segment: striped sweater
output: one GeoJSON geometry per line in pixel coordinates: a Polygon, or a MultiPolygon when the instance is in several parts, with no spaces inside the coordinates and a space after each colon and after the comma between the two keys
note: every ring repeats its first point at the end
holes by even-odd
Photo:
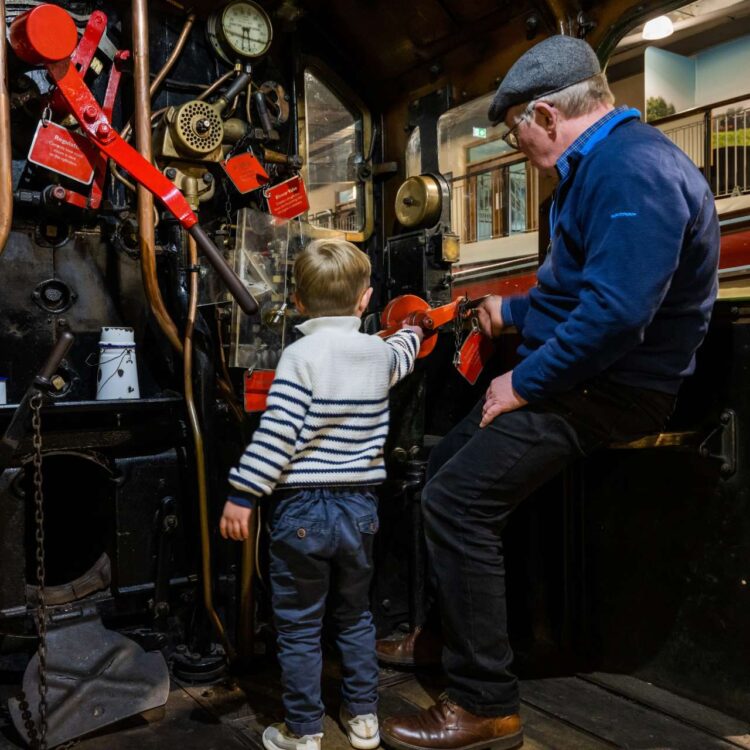
{"type": "Polygon", "coordinates": [[[229,472],[230,500],[241,505],[251,505],[254,498],[269,494],[278,486],[284,489],[344,485],[370,485],[382,482],[386,476],[383,452],[389,421],[388,394],[390,387],[411,372],[419,347],[418,335],[406,328],[386,340],[359,332],[360,320],[354,316],[333,316],[310,319],[297,327],[305,336],[284,349],[268,396],[267,407],[249,445],[237,465],[229,472]]]}

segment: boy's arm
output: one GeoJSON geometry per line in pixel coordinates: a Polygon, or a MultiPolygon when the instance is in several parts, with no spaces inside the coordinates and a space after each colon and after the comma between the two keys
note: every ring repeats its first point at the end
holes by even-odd
{"type": "Polygon", "coordinates": [[[244,452],[237,466],[230,470],[229,482],[232,487],[229,496],[229,502],[246,507],[252,507],[254,500],[272,492],[281,474],[290,461],[312,399],[312,392],[309,374],[304,363],[291,348],[285,352],[280,361],[267,400],[267,407],[249,445],[244,452]]]}
{"type": "Polygon", "coordinates": [[[421,337],[413,327],[405,327],[384,341],[388,346],[391,359],[391,372],[390,387],[394,385],[411,372],[420,347],[421,337]]]}

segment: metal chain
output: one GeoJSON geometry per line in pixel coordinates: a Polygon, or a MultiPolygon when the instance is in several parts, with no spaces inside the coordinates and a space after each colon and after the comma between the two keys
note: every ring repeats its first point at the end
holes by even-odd
{"type": "Polygon", "coordinates": [[[41,409],[43,398],[41,393],[36,393],[31,399],[33,435],[33,447],[35,520],[37,590],[38,603],[36,616],[39,639],[38,652],[39,704],[38,712],[39,722],[35,746],[39,750],[46,750],[47,718],[47,646],[46,642],[47,628],[45,600],[45,578],[44,515],[42,485],[42,452],[41,409]]]}
{"type": "Polygon", "coordinates": [[[461,363],[461,349],[463,342],[463,323],[466,310],[466,305],[468,301],[468,297],[463,297],[459,302],[457,306],[455,318],[453,322],[454,330],[454,350],[453,365],[458,368],[461,363]]]}
{"type": "Polygon", "coordinates": [[[230,192],[230,184],[228,179],[225,176],[222,180],[222,185],[225,195],[225,211],[227,226],[227,231],[231,237],[232,213],[232,204],[230,192]]]}

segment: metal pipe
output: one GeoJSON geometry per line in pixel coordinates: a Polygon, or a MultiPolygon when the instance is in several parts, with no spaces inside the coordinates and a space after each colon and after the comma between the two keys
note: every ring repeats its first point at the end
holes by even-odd
{"type": "Polygon", "coordinates": [[[210,619],[224,646],[227,655],[230,660],[234,658],[234,649],[229,641],[223,626],[213,605],[213,595],[208,507],[208,496],[204,442],[194,398],[192,365],[193,357],[193,333],[197,314],[198,292],[198,258],[197,245],[192,236],[188,235],[188,267],[190,271],[188,312],[184,340],[184,392],[188,416],[194,440],[198,491],[202,564],[202,582],[204,605],[210,619]]]}
{"type": "MultiPolygon", "coordinates": [[[[7,46],[6,35],[3,31],[0,41],[0,254],[3,252],[11,229],[13,209],[12,171],[11,139],[10,126],[10,106],[8,86],[7,57],[7,46]]],[[[0,15],[5,25],[6,10],[5,0],[0,0],[0,15]]]]}
{"type": "Polygon", "coordinates": [[[191,12],[188,15],[179,37],[170,55],[155,78],[151,83],[149,93],[152,98],[163,81],[164,81],[182,52],[196,18],[195,13],[191,12]]]}
{"type": "MultiPolygon", "coordinates": [[[[169,73],[182,52],[196,18],[195,14],[191,12],[188,16],[178,39],[172,52],[153,81],[151,83],[149,89],[149,95],[151,99],[169,73]]],[[[132,129],[132,120],[128,120],[120,133],[123,139],[128,140],[132,129]]],[[[168,108],[163,108],[157,112],[161,115],[168,108]]],[[[153,113],[151,116],[152,123],[158,113],[153,113]]]]}
{"type": "MultiPolygon", "coordinates": [[[[137,195],[137,215],[141,261],[141,270],[145,293],[152,311],[158,324],[172,345],[178,352],[182,352],[182,344],[175,324],[167,311],[159,288],[156,270],[155,235],[153,218],[154,202],[152,194],[142,186],[138,184],[137,195]]],[[[151,135],[151,112],[149,88],[149,53],[148,0],[133,0],[132,9],[135,104],[134,120],[135,126],[136,148],[147,161],[152,162],[151,135]]]]}
{"type": "Polygon", "coordinates": [[[253,580],[255,565],[258,516],[257,510],[252,513],[249,525],[249,536],[242,546],[240,589],[240,603],[239,626],[237,637],[239,654],[242,658],[249,659],[253,656],[254,632],[253,599],[253,580]]]}
{"type": "Polygon", "coordinates": [[[566,23],[569,17],[569,16],[565,8],[561,6],[559,0],[546,0],[546,5],[552,13],[559,28],[559,33],[563,35],[570,33],[566,28],[566,23]]]}

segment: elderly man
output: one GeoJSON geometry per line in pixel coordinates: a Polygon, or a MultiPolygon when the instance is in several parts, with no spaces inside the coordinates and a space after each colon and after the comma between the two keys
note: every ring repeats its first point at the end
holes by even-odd
{"type": "Polygon", "coordinates": [[[511,371],[493,380],[482,401],[433,450],[423,504],[428,551],[437,582],[448,689],[435,706],[414,715],[388,718],[382,729],[383,741],[399,750],[491,748],[501,750],[522,745],[517,678],[510,672],[512,653],[508,642],[501,533],[511,512],[522,500],[571,461],[613,441],[630,439],[663,429],[682,379],[694,370],[694,353],[704,338],[716,293],[719,232],[713,197],[702,175],[684,154],[655,129],[640,122],[637,110],[613,107],[613,98],[593,50],[581,39],[556,35],[534,46],[514,64],[499,87],[489,110],[490,121],[507,125],[506,141],[542,170],[556,169],[559,179],[551,212],[551,248],[528,295],[488,299],[479,313],[483,332],[496,337],[505,326],[515,326],[522,335],[521,362],[511,371]]]}

